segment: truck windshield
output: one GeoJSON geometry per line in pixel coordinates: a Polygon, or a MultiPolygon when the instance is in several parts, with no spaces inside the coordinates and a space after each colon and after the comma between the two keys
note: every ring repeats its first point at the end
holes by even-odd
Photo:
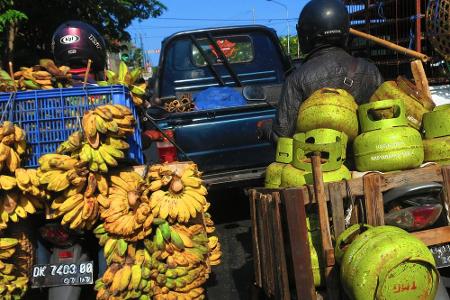
{"type": "MultiPolygon", "coordinates": [[[[254,57],[253,45],[249,36],[240,35],[236,36],[217,37],[216,40],[217,44],[220,48],[227,59],[229,63],[247,63],[253,61],[254,57]]],[[[199,45],[215,64],[219,64],[223,63],[220,58],[220,56],[211,44],[205,37],[197,40],[199,45]]],[[[201,67],[208,65],[206,61],[196,46],[192,44],[192,52],[191,50],[192,60],[196,66],[201,67]]]]}

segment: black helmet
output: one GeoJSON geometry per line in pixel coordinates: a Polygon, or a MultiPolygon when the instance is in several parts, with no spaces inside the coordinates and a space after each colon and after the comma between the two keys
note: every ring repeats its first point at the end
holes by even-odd
{"type": "Polygon", "coordinates": [[[95,71],[102,71],[105,66],[106,55],[105,42],[101,35],[90,25],[80,21],[67,21],[60,25],[53,34],[52,41],[52,51],[57,65],[66,65],[72,68],[81,68],[86,66],[88,59],[92,59],[92,69],[95,71]]]}
{"type": "Polygon", "coordinates": [[[297,30],[300,46],[303,52],[308,53],[319,47],[327,45],[334,45],[342,47],[346,45],[349,33],[350,24],[348,12],[344,4],[338,0],[310,0],[304,7],[300,14],[297,26],[297,30]]]}

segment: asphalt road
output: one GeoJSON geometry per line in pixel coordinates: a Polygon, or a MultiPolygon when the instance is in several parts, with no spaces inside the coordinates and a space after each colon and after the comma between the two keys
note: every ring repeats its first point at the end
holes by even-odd
{"type": "Polygon", "coordinates": [[[216,228],[223,254],[220,265],[213,268],[211,276],[207,283],[206,287],[208,298],[212,300],[250,299],[250,289],[252,285],[253,277],[253,268],[251,234],[251,226],[248,199],[245,195],[242,190],[233,189],[223,192],[212,192],[209,197],[212,204],[210,209],[213,219],[216,223],[216,228]]]}

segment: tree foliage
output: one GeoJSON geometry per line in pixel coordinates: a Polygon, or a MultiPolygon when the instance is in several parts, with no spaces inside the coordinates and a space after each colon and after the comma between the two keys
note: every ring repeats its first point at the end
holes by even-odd
{"type": "MultiPolygon", "coordinates": [[[[35,57],[49,56],[51,48],[51,38],[53,33],[58,26],[65,21],[72,20],[78,20],[86,22],[95,27],[105,38],[110,49],[115,49],[115,45],[118,45],[117,41],[126,41],[130,40],[130,35],[125,29],[135,20],[141,21],[153,17],[159,16],[166,8],[162,3],[156,0],[44,0],[0,0],[2,2],[12,2],[11,9],[22,13],[29,18],[20,24],[15,38],[14,53],[14,58],[23,64],[32,64],[25,59],[35,60],[35,57]]],[[[8,39],[3,33],[3,40],[8,39]]]]}
{"type": "MultiPolygon", "coordinates": [[[[303,54],[301,53],[301,49],[299,49],[298,37],[296,36],[290,36],[289,43],[290,41],[290,57],[293,59],[303,58],[303,54]]],[[[288,53],[288,46],[287,48],[288,42],[287,44],[288,39],[287,36],[280,36],[279,38],[282,46],[286,53],[288,53]]]]}

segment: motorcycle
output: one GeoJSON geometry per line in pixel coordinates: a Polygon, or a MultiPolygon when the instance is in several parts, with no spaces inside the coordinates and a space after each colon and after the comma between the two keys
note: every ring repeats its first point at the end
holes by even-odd
{"type": "Polygon", "coordinates": [[[95,272],[94,267],[95,265],[88,250],[88,245],[94,244],[89,241],[84,232],[74,231],[62,226],[58,223],[45,223],[37,229],[39,233],[37,240],[37,264],[33,266],[31,276],[32,288],[47,288],[48,295],[46,299],[53,300],[77,300],[81,298],[83,291],[92,292],[95,272]]]}
{"type": "MultiPolygon", "coordinates": [[[[448,225],[446,214],[441,196],[443,186],[436,182],[428,182],[426,183],[405,185],[386,191],[383,196],[385,215],[385,224],[399,227],[410,232],[433,228],[448,225]]],[[[450,244],[431,246],[430,250],[436,261],[436,266],[440,273],[440,279],[439,286],[435,300],[450,300],[447,290],[450,286],[445,282],[449,282],[450,278],[446,277],[450,272],[450,244]]]]}

